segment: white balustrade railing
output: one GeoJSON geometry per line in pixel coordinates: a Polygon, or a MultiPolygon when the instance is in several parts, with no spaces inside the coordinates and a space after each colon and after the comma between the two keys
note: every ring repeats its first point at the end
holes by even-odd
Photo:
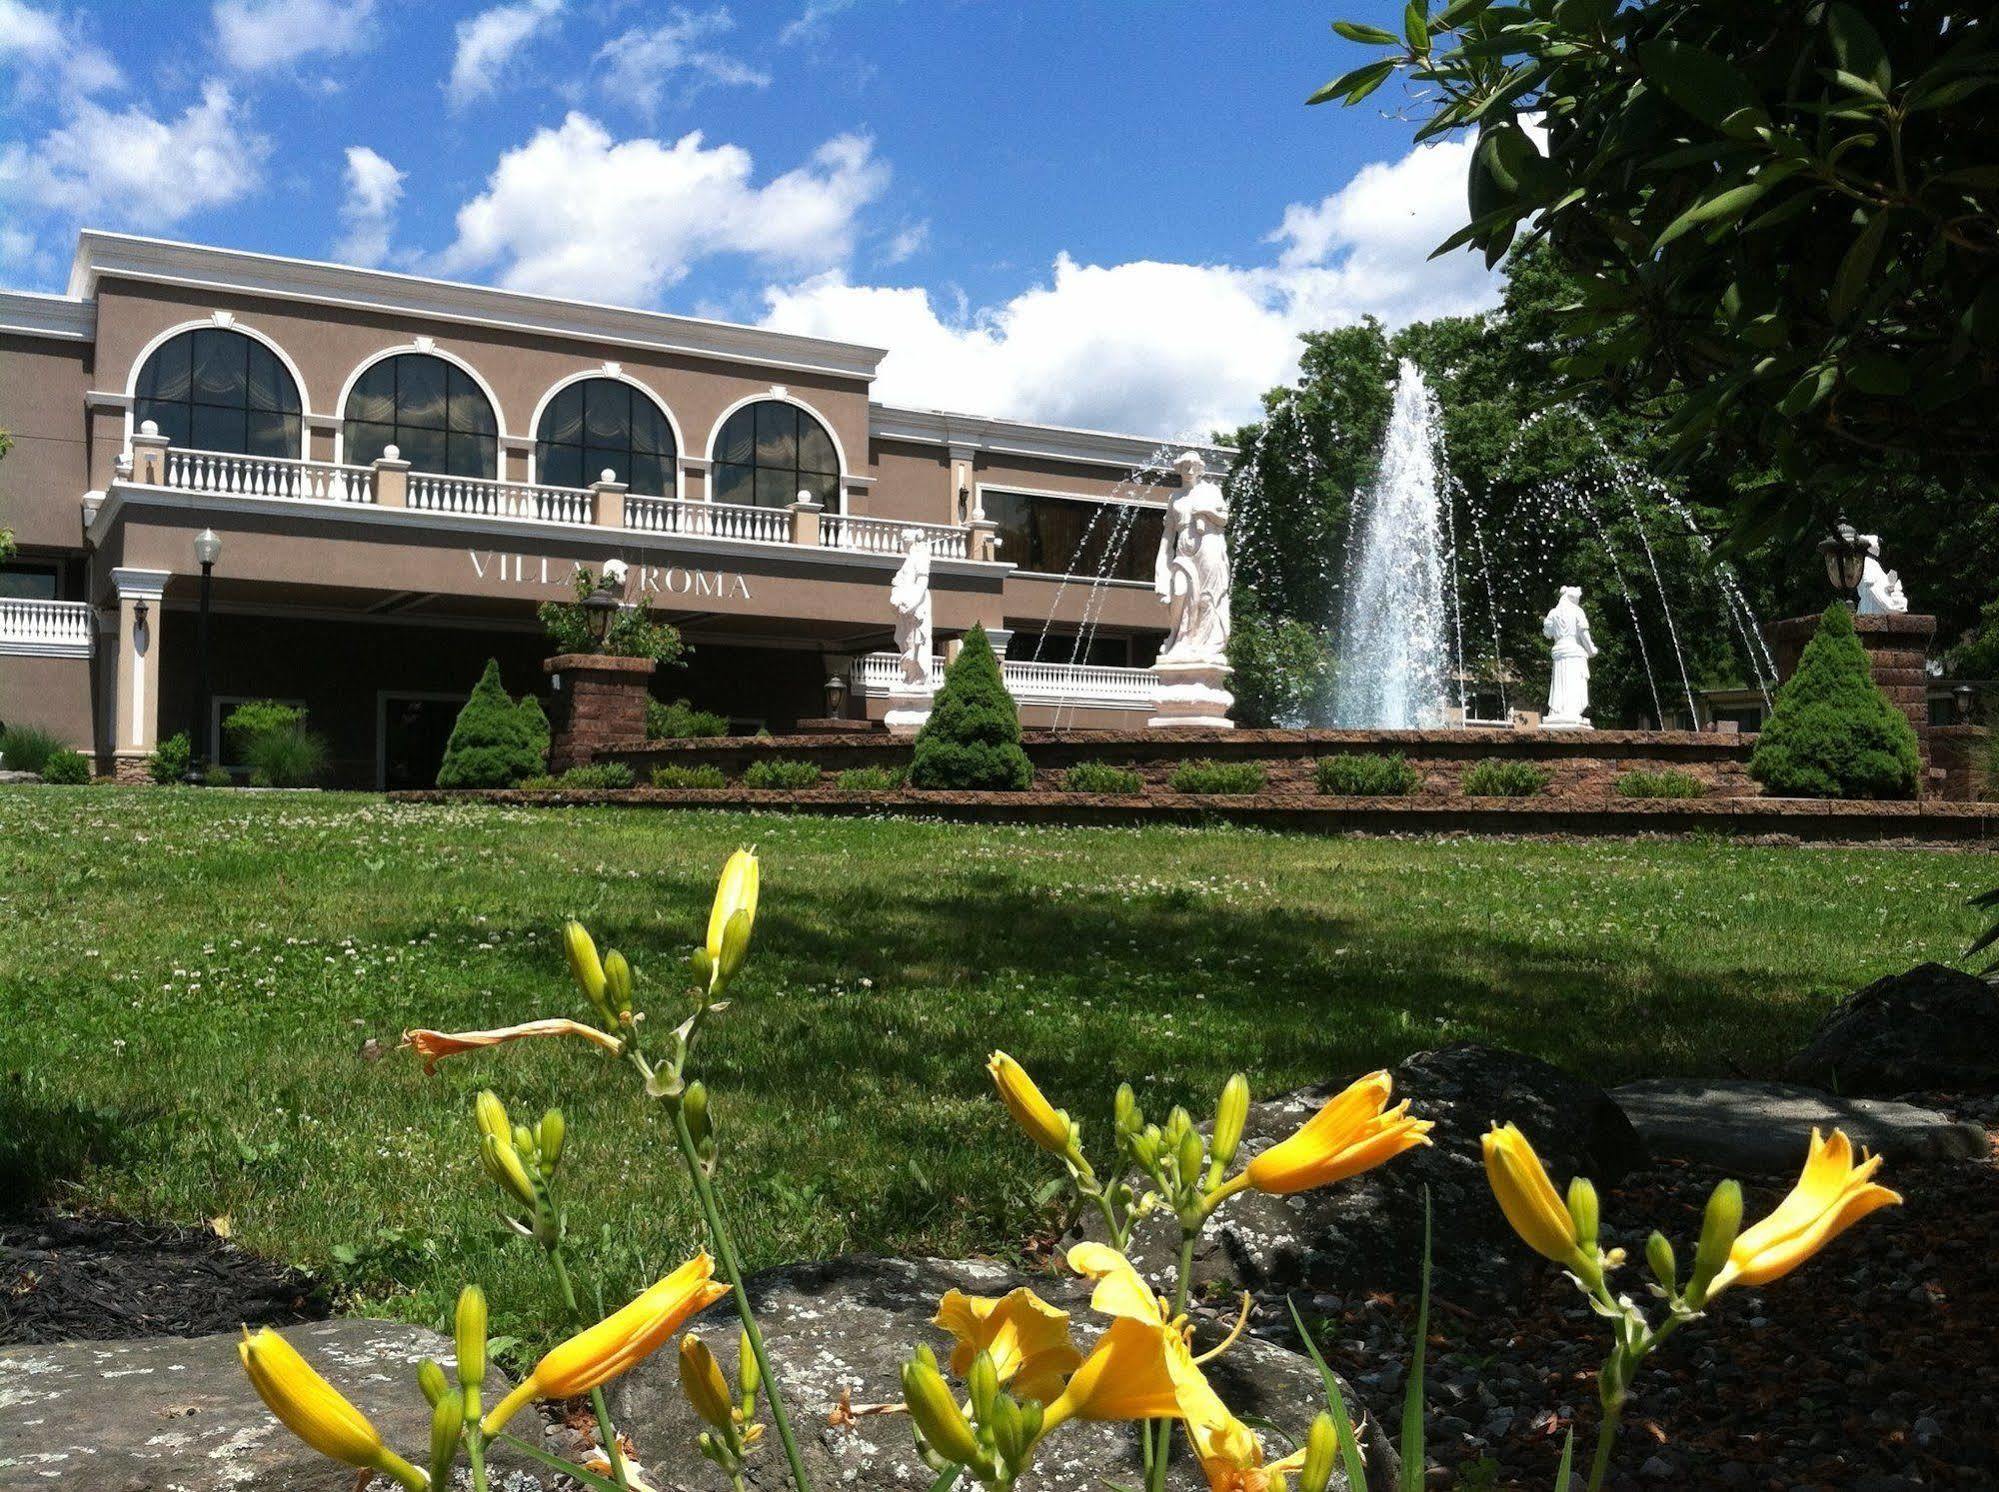
{"type": "Polygon", "coordinates": [[[626,527],[645,532],[673,533],[770,543],[789,543],[791,538],[791,516],[786,509],[670,498],[626,497],[626,527]]]}
{"type": "Polygon", "coordinates": [[[166,452],[162,484],[171,489],[215,495],[360,503],[373,503],[373,470],[369,467],[173,448],[166,452]]]}
{"type": "MultiPolygon", "coordinates": [[[[1002,677],[1010,694],[1020,703],[1147,707],[1153,700],[1154,679],[1150,669],[1002,660],[1002,677]]],[[[903,674],[901,657],[895,653],[870,653],[854,660],[849,671],[850,688],[858,696],[885,696],[900,688],[903,674]]],[[[942,686],[946,666],[940,657],[931,659],[931,681],[934,689],[942,686]]]]}
{"type": "Polygon", "coordinates": [[[913,529],[930,541],[933,554],[940,558],[965,558],[968,553],[968,532],[963,527],[829,513],[821,519],[822,544],[828,547],[863,552],[900,555],[909,547],[904,532],[913,529]]]}
{"type": "Polygon", "coordinates": [[[87,603],[18,598],[0,598],[0,651],[53,656],[87,656],[92,650],[95,629],[92,609],[87,603]]]}
{"type": "Polygon", "coordinates": [[[526,519],[563,524],[589,526],[594,520],[594,494],[586,490],[511,483],[486,479],[411,471],[408,477],[406,506],[419,511],[509,519],[526,519]]]}

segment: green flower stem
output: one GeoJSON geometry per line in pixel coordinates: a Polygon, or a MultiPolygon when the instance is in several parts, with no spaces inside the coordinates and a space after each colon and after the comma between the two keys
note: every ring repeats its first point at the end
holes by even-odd
{"type": "MultiPolygon", "coordinates": [[[[1147,1428],[1148,1443],[1152,1446],[1148,1483],[1151,1492],[1164,1492],[1170,1457],[1173,1420],[1157,1421],[1147,1428]]],[[[1199,1227],[1189,1230],[1183,1226],[1172,1309],[1172,1317],[1177,1320],[1185,1311],[1195,1250],[1199,1235],[1199,1227]]]]}
{"type": "MultiPolygon", "coordinates": [[[[588,1396],[597,1422],[599,1433],[614,1480],[620,1489],[629,1492],[629,1483],[621,1451],[602,1387],[590,1389],[588,1396]]],[[[559,1245],[548,1251],[565,1305],[573,1319],[582,1319],[576,1294],[559,1245]]]]}
{"type": "Polygon", "coordinates": [[[1604,1406],[1591,1470],[1587,1485],[1588,1492],[1599,1492],[1607,1475],[1618,1434],[1625,1400],[1620,1395],[1614,1402],[1604,1406]]]}
{"type": "Polygon", "coordinates": [[[475,1415],[468,1424],[465,1434],[465,1442],[469,1461],[471,1484],[475,1492],[487,1492],[488,1484],[484,1456],[485,1439],[481,1425],[475,1415]]]}
{"type": "Polygon", "coordinates": [[[703,1216],[733,1294],[745,1338],[758,1367],[762,1388],[788,1462],[797,1492],[812,1492],[765,1348],[764,1342],[743,1282],[741,1266],[708,1177],[702,1165],[682,1108],[677,1102],[672,1105],[676,1137],[694,1185],[703,1216]]]}

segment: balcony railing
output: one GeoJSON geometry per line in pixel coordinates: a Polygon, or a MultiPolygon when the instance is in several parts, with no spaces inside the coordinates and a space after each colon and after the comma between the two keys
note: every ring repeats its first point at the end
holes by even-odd
{"type": "MultiPolygon", "coordinates": [[[[159,453],[158,484],[172,490],[213,496],[358,504],[495,520],[522,520],[571,527],[598,527],[601,490],[556,487],[412,471],[397,462],[364,466],[169,448],[159,453]]],[[[813,544],[826,549],[892,556],[907,552],[909,530],[926,538],[938,559],[967,559],[972,553],[969,529],[960,526],[903,522],[893,519],[691,500],[685,498],[624,494],[605,509],[630,532],[697,536],[764,544],[813,544]]]]}
{"type": "Polygon", "coordinates": [[[92,651],[95,634],[93,612],[88,603],[0,597],[0,654],[60,657],[88,657],[92,651]]]}
{"type": "MultiPolygon", "coordinates": [[[[1153,702],[1154,679],[1150,669],[1002,660],[1002,678],[1009,692],[1019,704],[1088,705],[1111,708],[1148,708],[1153,702]]],[[[881,651],[854,659],[849,672],[850,689],[857,697],[886,696],[898,690],[903,677],[900,655],[881,651]]],[[[934,689],[942,686],[945,669],[944,660],[932,658],[931,681],[934,689]]]]}

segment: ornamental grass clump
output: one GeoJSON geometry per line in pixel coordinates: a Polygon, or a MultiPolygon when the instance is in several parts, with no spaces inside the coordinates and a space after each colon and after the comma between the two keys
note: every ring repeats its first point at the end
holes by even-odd
{"type": "Polygon", "coordinates": [[[1617,779],[1615,790],[1618,796],[1635,799],[1695,799],[1705,796],[1708,790],[1707,784],[1693,774],[1677,769],[1666,769],[1656,772],[1639,770],[1626,773],[1617,779]]]}
{"type": "Polygon", "coordinates": [[[1467,797],[1535,797],[1545,791],[1551,779],[1551,772],[1533,763],[1505,758],[1488,758],[1475,763],[1464,775],[1460,788],[1467,797]]]}
{"type": "Polygon", "coordinates": [[[1066,792],[1108,795],[1136,795],[1143,791],[1143,777],[1138,770],[1095,761],[1086,761],[1075,764],[1066,770],[1061,781],[1062,790],[1066,792]]]}
{"type": "Polygon", "coordinates": [[[1344,796],[1403,796],[1414,792],[1421,786],[1422,774],[1399,754],[1351,753],[1319,759],[1315,766],[1315,783],[1321,794],[1344,796]]]}
{"type": "Polygon", "coordinates": [[[823,770],[818,764],[803,760],[776,758],[754,762],[745,771],[743,781],[745,786],[753,789],[794,790],[816,787],[822,779],[823,770]]]}
{"type": "Polygon", "coordinates": [[[1169,788],[1176,793],[1203,795],[1246,795],[1261,792],[1266,784],[1267,772],[1262,764],[1254,762],[1225,762],[1208,759],[1196,759],[1181,763],[1169,778],[1169,788]]]}
{"type": "Polygon", "coordinates": [[[836,785],[840,790],[853,792],[872,791],[892,791],[904,786],[907,770],[880,766],[865,766],[841,770],[836,779],[836,785]]]}
{"type": "Polygon", "coordinates": [[[676,764],[663,764],[653,767],[650,780],[652,787],[666,789],[719,789],[727,786],[726,775],[721,767],[711,764],[688,765],[676,764]]]}

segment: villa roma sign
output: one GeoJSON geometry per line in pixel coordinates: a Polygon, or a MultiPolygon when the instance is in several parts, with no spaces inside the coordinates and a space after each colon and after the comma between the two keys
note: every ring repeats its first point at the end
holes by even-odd
{"type": "MultiPolygon", "coordinates": [[[[697,599],[752,599],[746,578],[740,572],[635,564],[630,567],[634,593],[697,599]]],[[[519,554],[472,550],[467,552],[476,578],[511,586],[545,587],[567,591],[582,562],[519,554]]]]}

